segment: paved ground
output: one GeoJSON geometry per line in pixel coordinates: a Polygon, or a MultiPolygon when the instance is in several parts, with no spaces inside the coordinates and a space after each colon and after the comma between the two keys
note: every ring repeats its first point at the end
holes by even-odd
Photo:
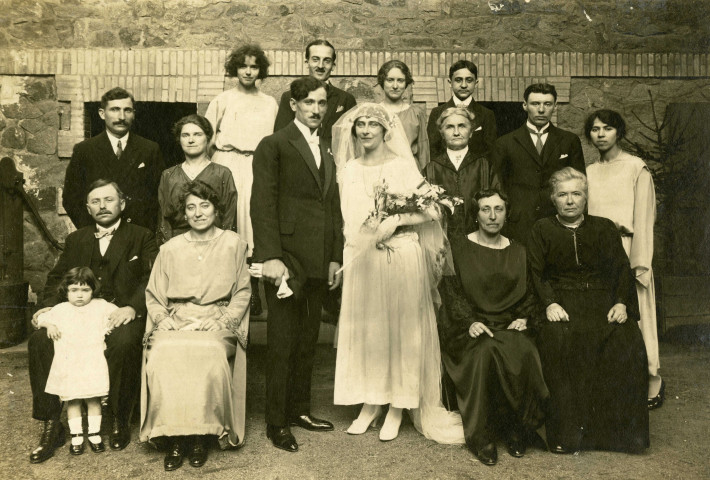
{"type": "Polygon", "coordinates": [[[359,437],[347,436],[345,430],[356,413],[353,408],[332,406],[332,397],[335,351],[325,343],[319,346],[314,385],[314,414],[333,420],[337,429],[329,433],[313,433],[293,428],[301,449],[295,454],[279,451],[271,446],[264,433],[263,413],[264,389],[264,347],[256,344],[250,349],[248,372],[247,443],[241,450],[226,452],[211,450],[208,462],[201,470],[187,465],[175,472],[163,472],[161,453],[135,441],[138,426],[134,424],[133,441],[124,451],[95,454],[89,451],[78,457],[70,457],[66,446],[59,449],[53,458],[40,465],[30,465],[27,458],[39,437],[39,422],[31,421],[31,403],[26,354],[22,349],[0,350],[0,479],[106,479],[143,478],[348,479],[352,478],[441,479],[485,478],[498,479],[559,479],[563,478],[620,479],[710,479],[710,436],[710,328],[679,329],[668,334],[661,345],[662,372],[667,384],[667,399],[664,407],[651,413],[651,447],[643,456],[603,452],[584,452],[577,455],[557,456],[534,448],[522,459],[513,459],[499,444],[499,464],[493,468],[482,465],[464,447],[439,445],[420,436],[407,419],[397,440],[387,443],[379,442],[375,429],[359,437]]]}

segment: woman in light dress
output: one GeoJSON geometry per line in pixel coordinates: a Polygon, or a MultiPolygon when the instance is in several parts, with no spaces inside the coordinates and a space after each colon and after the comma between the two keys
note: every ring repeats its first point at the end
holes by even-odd
{"type": "Polygon", "coordinates": [[[436,259],[444,247],[445,242],[437,210],[388,216],[372,234],[363,233],[361,227],[375,205],[375,187],[385,182],[389,192],[413,193],[423,182],[399,119],[379,104],[367,103],[358,106],[346,113],[333,127],[333,146],[338,172],[345,237],[343,293],[337,344],[334,403],[342,405],[363,405],[360,414],[347,431],[351,434],[364,434],[383,412],[383,406],[390,405],[378,437],[385,442],[398,436],[403,409],[411,409],[415,427],[429,438],[446,443],[464,443],[460,414],[444,410],[440,400],[441,359],[434,310],[434,296],[438,279],[436,259]]]}
{"type": "Polygon", "coordinates": [[[635,286],[638,297],[640,316],[639,324],[647,351],[649,374],[648,397],[648,409],[660,408],[664,401],[665,385],[659,373],[659,358],[654,280],[652,268],[654,238],[653,233],[656,211],[655,191],[652,176],[644,161],[622,150],[619,145],[626,133],[626,126],[621,114],[611,110],[600,110],[590,114],[585,123],[585,136],[600,152],[599,160],[586,168],[589,186],[589,214],[608,218],[614,222],[622,236],[622,242],[635,276],[635,286]]]}
{"type": "MultiPolygon", "coordinates": [[[[234,87],[221,93],[211,101],[205,114],[216,132],[212,159],[215,163],[226,166],[231,170],[238,194],[237,207],[237,232],[249,245],[248,256],[251,257],[254,244],[250,215],[250,201],[253,178],[252,165],[254,151],[261,140],[272,133],[278,107],[274,98],[259,91],[256,81],[267,78],[270,64],[263,50],[257,45],[243,45],[232,51],[226,60],[225,69],[228,76],[236,77],[238,81],[234,87]]],[[[258,279],[252,279],[252,315],[259,315],[262,309],[258,294],[258,279]]]]}
{"type": "Polygon", "coordinates": [[[168,450],[164,460],[165,471],[175,470],[181,466],[186,454],[192,467],[201,467],[208,458],[207,436],[215,436],[221,449],[233,448],[244,443],[245,422],[246,352],[249,318],[250,278],[246,263],[247,244],[234,232],[217,228],[219,218],[224,212],[223,204],[216,192],[203,182],[197,181],[187,184],[181,197],[182,208],[191,230],[173,238],[162,246],[154,265],[146,291],[147,317],[141,397],[140,441],[152,441],[158,437],[167,437],[168,450]]]}
{"type": "Polygon", "coordinates": [[[397,115],[406,134],[412,154],[416,160],[419,171],[423,170],[430,161],[430,152],[427,131],[427,115],[425,110],[422,106],[408,103],[404,101],[404,92],[414,81],[408,66],[402,61],[395,59],[384,63],[378,71],[377,80],[385,95],[384,101],[380,103],[391,114],[397,115]]]}

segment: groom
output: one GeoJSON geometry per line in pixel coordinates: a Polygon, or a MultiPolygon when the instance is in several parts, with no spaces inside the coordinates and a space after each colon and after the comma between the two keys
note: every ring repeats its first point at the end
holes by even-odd
{"type": "Polygon", "coordinates": [[[318,128],[327,109],[327,96],[324,82],[311,77],[296,79],[290,86],[290,107],[295,114],[294,120],[280,130],[262,140],[254,153],[251,214],[254,237],[254,261],[263,263],[262,271],[268,308],[267,334],[266,407],[267,436],[277,448],[293,452],[298,451],[298,445],[289,427],[295,425],[313,431],[333,430],[333,423],[310,416],[311,378],[323,299],[327,291],[338,288],[342,276],[336,273],[342,262],[343,247],[342,222],[338,190],[335,180],[335,167],[328,141],[318,136],[318,128]],[[285,279],[294,294],[285,298],[277,298],[279,287],[285,279]]]}

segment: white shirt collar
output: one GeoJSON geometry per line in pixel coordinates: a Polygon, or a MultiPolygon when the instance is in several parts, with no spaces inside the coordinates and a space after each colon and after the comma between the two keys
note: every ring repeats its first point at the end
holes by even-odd
{"type": "Polygon", "coordinates": [[[537,131],[545,130],[546,131],[542,134],[545,135],[550,132],[549,131],[549,127],[551,126],[551,122],[549,122],[545,125],[543,127],[539,128],[533,124],[528,120],[526,123],[528,128],[537,131]]]}
{"type": "Polygon", "coordinates": [[[463,101],[454,95],[452,97],[455,106],[462,106],[469,107],[473,100],[473,96],[471,95],[464,100],[463,101]]]}
{"type": "Polygon", "coordinates": [[[469,149],[468,145],[462,149],[458,150],[452,150],[447,147],[447,154],[450,160],[457,170],[459,169],[464,159],[467,154],[469,149]]]}
{"type": "Polygon", "coordinates": [[[312,143],[318,143],[319,139],[318,132],[317,128],[312,134],[310,128],[305,125],[295,118],[294,123],[299,130],[303,135],[307,142],[312,143]]]}
{"type": "Polygon", "coordinates": [[[120,217],[117,222],[111,226],[107,228],[102,226],[98,224],[96,224],[97,230],[99,233],[106,231],[113,230],[115,231],[120,225],[121,221],[120,217]]]}
{"type": "Polygon", "coordinates": [[[107,135],[114,151],[115,152],[117,148],[118,141],[121,140],[122,150],[125,150],[128,141],[129,133],[130,132],[126,132],[126,133],[123,137],[119,138],[115,137],[114,135],[107,131],[107,135]]]}

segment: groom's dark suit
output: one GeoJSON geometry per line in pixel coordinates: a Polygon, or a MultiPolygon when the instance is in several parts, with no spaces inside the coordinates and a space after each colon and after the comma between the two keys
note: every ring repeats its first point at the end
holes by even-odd
{"type": "Polygon", "coordinates": [[[303,135],[292,121],[287,126],[262,140],[256,149],[254,157],[251,215],[254,238],[254,262],[264,262],[271,259],[281,259],[287,267],[290,277],[288,283],[295,295],[285,299],[276,298],[277,287],[265,281],[268,310],[267,330],[266,423],[276,426],[287,426],[290,419],[300,415],[310,414],[311,375],[316,342],[318,336],[323,296],[325,292],[330,262],[342,263],[343,245],[342,218],[334,164],[328,141],[320,137],[321,168],[317,167],[313,154],[303,135]]]}
{"type": "Polygon", "coordinates": [[[502,189],[507,193],[511,208],[504,234],[526,245],[532,226],[539,219],[556,214],[556,212],[550,199],[549,180],[552,173],[565,167],[570,166],[584,173],[585,165],[581,143],[579,137],[573,133],[556,127],[550,124],[548,136],[541,154],[537,152],[526,123],[518,129],[497,139],[491,154],[492,169],[500,175],[502,189]]]}
{"type": "MultiPolygon", "coordinates": [[[[145,329],[145,290],[152,266],[158,252],[154,236],[149,230],[122,220],[102,257],[99,248],[99,241],[94,237],[95,226],[87,226],[72,233],[66,238],[65,249],[47,278],[42,305],[47,308],[66,300],[60,298],[57,289],[63,277],[71,268],[85,266],[90,267],[102,285],[94,296],[110,301],[119,307],[130,306],[136,310],[136,316],[134,320],[113,330],[106,338],[106,354],[110,380],[109,405],[116,417],[125,423],[139,391],[143,333],[145,329]]],[[[44,390],[54,354],[53,342],[47,337],[45,329],[38,329],[30,338],[28,343],[30,380],[33,394],[33,418],[44,421],[60,417],[61,404],[57,396],[48,394],[44,390]]]]}

